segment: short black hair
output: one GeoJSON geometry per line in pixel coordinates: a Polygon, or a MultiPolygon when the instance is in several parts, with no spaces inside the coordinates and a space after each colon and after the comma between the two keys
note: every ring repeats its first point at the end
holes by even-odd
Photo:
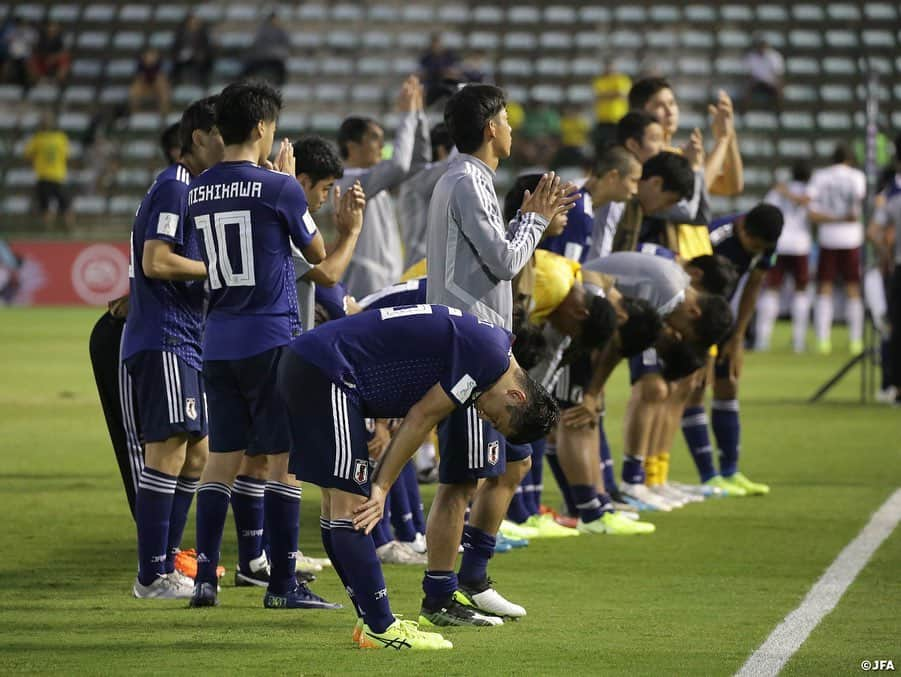
{"type": "Polygon", "coordinates": [[[674,192],[682,199],[691,198],[694,192],[695,177],[690,162],[680,154],[664,151],[648,159],[643,165],[642,180],[659,176],[662,180],[662,191],[667,192],[674,192]]]}
{"type": "Polygon", "coordinates": [[[805,159],[797,159],[792,166],[792,177],[794,181],[807,183],[810,179],[812,174],[812,168],[810,162],[805,159]]]}
{"type": "Polygon", "coordinates": [[[470,84],[461,88],[449,98],[445,106],[444,119],[451,137],[458,150],[463,153],[472,153],[482,146],[484,137],[484,130],[489,121],[506,107],[506,99],[503,90],[493,85],[479,84],[470,84]]]}
{"type": "Polygon", "coordinates": [[[514,407],[508,407],[511,415],[510,422],[511,432],[506,439],[513,444],[526,444],[543,438],[551,431],[558,422],[560,413],[557,403],[542,386],[529,377],[524,368],[517,371],[516,377],[526,396],[526,400],[522,405],[514,407]]]}
{"type": "Polygon", "coordinates": [[[832,159],[833,164],[843,164],[841,163],[853,164],[854,160],[854,156],[850,147],[845,142],[838,142],[833,150],[832,159]]]}
{"type": "Polygon", "coordinates": [[[430,136],[432,155],[432,160],[437,162],[438,156],[438,150],[443,147],[449,153],[452,149],[454,144],[446,124],[443,122],[439,122],[430,130],[430,136]]]}
{"type": "Polygon", "coordinates": [[[589,314],[582,323],[581,345],[585,348],[596,349],[603,349],[617,330],[618,319],[614,307],[607,299],[600,295],[592,295],[588,305],[589,314]]]}
{"type": "Polygon", "coordinates": [[[227,85],[220,94],[216,106],[216,123],[226,146],[241,144],[248,140],[252,131],[259,122],[273,122],[277,120],[283,105],[282,97],[279,91],[267,82],[258,80],[249,80],[227,85]]]}
{"type": "Polygon", "coordinates": [[[759,203],[744,216],[744,228],[747,233],[768,243],[776,243],[781,235],[784,223],[783,213],[778,207],[765,203],[759,203]]]}
{"type": "Polygon", "coordinates": [[[698,303],[701,312],[700,316],[695,320],[694,327],[699,347],[705,349],[718,344],[725,338],[732,328],[734,319],[732,311],[728,302],[724,297],[704,292],[699,294],[698,303]]]}
{"type": "Polygon", "coordinates": [[[548,356],[549,350],[549,344],[540,327],[525,321],[514,324],[514,331],[515,339],[512,346],[513,354],[518,364],[527,370],[532,369],[548,356]]]}
{"type": "Polygon", "coordinates": [[[342,159],[347,159],[349,154],[348,145],[349,142],[359,143],[370,126],[377,123],[372,118],[355,116],[350,116],[343,121],[338,131],[337,139],[340,155],[342,159]]]}
{"type": "Polygon", "coordinates": [[[657,347],[657,356],[661,366],[661,375],[666,381],[673,382],[686,377],[705,366],[707,351],[692,345],[685,341],[666,341],[657,347]]]}
{"type": "Polygon", "coordinates": [[[697,268],[702,272],[701,286],[704,291],[712,294],[730,298],[735,290],[740,277],[734,264],[724,256],[716,254],[705,254],[689,260],[686,265],[697,268]]]}
{"type": "Polygon", "coordinates": [[[171,164],[175,162],[175,158],[170,154],[173,149],[180,150],[181,145],[179,136],[180,122],[176,122],[168,126],[163,132],[160,138],[160,148],[164,158],[167,163],[171,164]]]}
{"type": "Polygon", "coordinates": [[[295,175],[307,174],[314,184],[326,179],[333,178],[338,179],[342,178],[344,172],[343,165],[333,145],[320,136],[311,135],[300,138],[294,145],[295,165],[295,175]]]}
{"type": "Polygon", "coordinates": [[[616,140],[618,144],[625,146],[626,142],[631,139],[636,141],[637,143],[642,144],[646,130],[651,124],[659,124],[658,120],[652,115],[643,110],[631,110],[618,121],[616,129],[616,140]]]}
{"type": "Polygon", "coordinates": [[[639,80],[632,85],[628,95],[629,109],[643,109],[649,100],[659,92],[664,89],[673,89],[670,83],[665,79],[661,77],[648,77],[639,80]]]}
{"type": "Polygon", "coordinates": [[[592,171],[595,177],[601,177],[611,171],[617,171],[620,176],[626,176],[633,165],[639,163],[634,155],[622,146],[614,145],[606,148],[599,153],[593,164],[592,171]]]}
{"type": "Polygon", "coordinates": [[[209,132],[216,126],[216,107],[218,96],[210,96],[194,102],[186,108],[182,115],[178,128],[178,137],[181,154],[185,155],[191,152],[193,147],[193,132],[197,130],[209,132]]]}
{"type": "Polygon", "coordinates": [[[518,177],[505,196],[503,207],[503,213],[505,221],[508,222],[515,218],[517,212],[520,208],[527,190],[533,193],[540,180],[542,175],[536,173],[534,174],[525,174],[518,177]]]}
{"type": "Polygon", "coordinates": [[[628,315],[626,322],[619,327],[620,345],[620,353],[625,357],[633,357],[650,348],[657,340],[663,328],[663,322],[654,307],[647,300],[623,296],[622,301],[623,308],[628,315]]]}

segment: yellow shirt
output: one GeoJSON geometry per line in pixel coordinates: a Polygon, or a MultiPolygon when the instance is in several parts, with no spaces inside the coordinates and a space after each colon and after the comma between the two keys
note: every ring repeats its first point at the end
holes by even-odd
{"type": "Polygon", "coordinates": [[[534,287],[529,312],[529,319],[533,324],[542,324],[547,318],[565,299],[573,287],[576,281],[582,281],[581,268],[579,263],[544,249],[536,249],[534,256],[535,261],[534,272],[534,287]]]}
{"type": "Polygon", "coordinates": [[[32,161],[34,170],[39,180],[61,183],[66,182],[67,158],[69,150],[68,139],[65,133],[61,131],[39,131],[28,142],[25,149],[25,157],[32,161]]]}
{"type": "Polygon", "coordinates": [[[595,113],[597,122],[615,124],[628,112],[628,96],[632,83],[630,77],[621,73],[613,73],[600,76],[594,80],[593,87],[596,96],[605,95],[618,95],[614,98],[599,99],[595,105],[595,113]]]}
{"type": "MultiPolygon", "coordinates": [[[[709,236],[709,230],[706,225],[681,224],[677,224],[678,254],[683,261],[688,261],[699,256],[713,254],[713,251],[709,236]]],[[[682,148],[670,147],[665,150],[682,155],[682,148]]]]}
{"type": "Polygon", "coordinates": [[[417,278],[423,277],[427,275],[427,260],[425,258],[414,264],[403,273],[400,282],[405,282],[417,278]]]}
{"type": "Polygon", "coordinates": [[[560,121],[561,141],[563,146],[574,147],[581,147],[587,145],[588,141],[589,127],[589,122],[582,115],[564,115],[560,121]]]}

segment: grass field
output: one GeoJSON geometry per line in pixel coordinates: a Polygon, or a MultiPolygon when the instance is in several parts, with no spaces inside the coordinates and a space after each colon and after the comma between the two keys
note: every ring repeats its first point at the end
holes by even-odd
{"type": "MultiPolygon", "coordinates": [[[[456,650],[426,655],[360,651],[351,646],[352,612],[290,612],[263,610],[258,589],[233,590],[228,572],[217,609],[187,610],[181,602],[140,602],[130,597],[135,555],[134,532],[97,399],[87,357],[87,338],[98,313],[91,310],[0,310],[0,350],[5,358],[0,393],[0,509],[5,517],[0,546],[0,673],[336,674],[527,675],[726,675],[734,673],[788,612],[901,481],[901,412],[886,407],[857,405],[858,381],[850,377],[822,405],[805,405],[805,400],[845,357],[795,356],[783,348],[766,355],[748,355],[742,398],[744,471],[751,477],[774,487],[767,498],[714,500],[654,518],[659,531],[648,538],[585,537],[532,543],[529,549],[495,557],[491,570],[500,590],[530,611],[526,620],[494,629],[448,631],[456,650]]],[[[862,659],[901,659],[901,534],[897,530],[880,548],[833,613],[826,618],[784,670],[789,675],[858,675],[862,659]]],[[[394,610],[410,615],[418,610],[421,569],[392,566],[385,569],[394,610]]],[[[608,392],[608,430],[618,459],[627,376],[619,370],[608,392]]],[[[300,545],[307,554],[319,554],[316,489],[305,488],[300,545]]],[[[691,461],[680,439],[674,450],[674,478],[694,482],[691,461]]],[[[313,587],[330,599],[346,601],[336,575],[326,572],[313,587]]],[[[233,525],[228,522],[222,562],[231,570],[235,562],[233,525]]],[[[773,345],[788,345],[786,329],[780,326],[773,345]]],[[[556,487],[550,486],[544,502],[557,504],[556,487]]],[[[193,516],[186,533],[186,545],[193,543],[193,516]]],[[[839,351],[847,344],[842,334],[834,341],[839,351]]]]}

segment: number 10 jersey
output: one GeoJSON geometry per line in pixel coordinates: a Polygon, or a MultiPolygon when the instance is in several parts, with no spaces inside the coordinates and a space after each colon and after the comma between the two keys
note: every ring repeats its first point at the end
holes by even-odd
{"type": "Polygon", "coordinates": [[[192,181],[187,199],[187,215],[201,236],[203,258],[207,266],[210,297],[203,342],[203,360],[230,360],[243,359],[286,344],[300,333],[293,263],[289,240],[302,250],[310,244],[316,233],[316,227],[309,213],[306,198],[295,177],[263,168],[251,162],[221,162],[192,181]]]}

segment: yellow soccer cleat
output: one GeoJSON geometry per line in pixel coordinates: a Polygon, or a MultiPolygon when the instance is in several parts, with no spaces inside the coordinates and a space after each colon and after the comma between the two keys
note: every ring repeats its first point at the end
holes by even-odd
{"type": "Polygon", "coordinates": [[[359,648],[369,649],[422,650],[437,650],[453,648],[452,642],[444,639],[439,633],[420,631],[417,622],[396,619],[383,633],[375,633],[364,623],[358,643],[359,648]]]}

